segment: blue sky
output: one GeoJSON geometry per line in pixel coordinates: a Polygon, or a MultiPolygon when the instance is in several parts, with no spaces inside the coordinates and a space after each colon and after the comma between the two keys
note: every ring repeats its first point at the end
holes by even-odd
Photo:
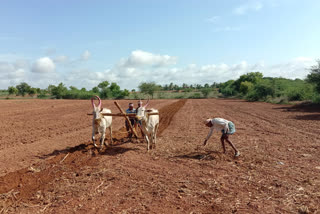
{"type": "Polygon", "coordinates": [[[9,86],[25,81],[34,87],[46,88],[49,84],[57,84],[62,82],[68,86],[90,89],[105,80],[118,83],[123,88],[131,89],[136,87],[142,82],[154,81],[160,84],[173,82],[179,84],[185,84],[221,82],[237,78],[242,74],[259,70],[266,76],[280,76],[288,78],[304,78],[308,73],[307,68],[314,64],[316,59],[320,58],[319,49],[320,28],[318,27],[320,18],[320,0],[228,0],[224,1],[204,0],[179,0],[175,1],[159,0],[102,1],[92,0],[47,1],[33,0],[24,1],[12,0],[3,0],[0,4],[0,88],[5,89],[9,86]]]}

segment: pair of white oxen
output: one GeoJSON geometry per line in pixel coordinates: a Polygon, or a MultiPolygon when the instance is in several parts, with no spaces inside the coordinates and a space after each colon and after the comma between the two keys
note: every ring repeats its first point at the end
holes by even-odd
{"type": "MultiPolygon", "coordinates": [[[[112,144],[112,116],[104,116],[103,113],[111,113],[111,110],[106,108],[101,108],[101,100],[98,96],[94,96],[100,101],[97,107],[94,103],[94,98],[90,99],[93,107],[93,112],[92,135],[92,140],[95,147],[97,147],[95,140],[95,134],[100,134],[100,150],[102,150],[104,144],[108,147],[108,143],[105,140],[106,129],[109,128],[110,134],[110,141],[112,144]]],[[[147,104],[142,107],[138,108],[136,115],[136,120],[142,122],[142,129],[144,133],[147,144],[147,149],[150,150],[150,145],[154,144],[155,147],[156,141],[156,135],[158,130],[159,124],[159,115],[147,115],[150,113],[158,113],[158,110],[154,109],[146,109],[149,103],[149,99],[147,104]]]]}

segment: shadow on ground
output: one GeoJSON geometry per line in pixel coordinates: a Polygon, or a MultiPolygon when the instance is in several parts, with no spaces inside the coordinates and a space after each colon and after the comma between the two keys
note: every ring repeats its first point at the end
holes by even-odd
{"type": "Polygon", "coordinates": [[[219,155],[222,153],[215,151],[205,151],[203,152],[194,152],[182,155],[174,156],[176,158],[188,159],[203,160],[214,160],[218,157],[215,157],[219,155]]]}
{"type": "Polygon", "coordinates": [[[279,109],[285,111],[301,112],[320,113],[320,104],[317,104],[309,102],[302,102],[304,103],[297,104],[293,106],[279,107],[273,108],[275,109],[279,109]]]}
{"type": "Polygon", "coordinates": [[[298,115],[294,117],[293,118],[293,119],[302,120],[320,120],[320,114],[310,114],[306,115],[298,115]]]}

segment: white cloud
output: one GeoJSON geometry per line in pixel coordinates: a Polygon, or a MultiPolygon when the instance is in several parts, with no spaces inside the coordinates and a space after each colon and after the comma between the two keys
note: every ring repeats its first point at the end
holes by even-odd
{"type": "Polygon", "coordinates": [[[44,57],[39,59],[33,64],[32,68],[32,72],[37,73],[47,73],[54,72],[55,70],[55,65],[53,61],[49,58],[48,57],[44,57]]]}
{"type": "Polygon", "coordinates": [[[243,15],[251,11],[258,11],[262,9],[264,5],[262,1],[256,0],[251,0],[235,8],[234,7],[233,13],[237,15],[243,15]]]}
{"type": "Polygon", "coordinates": [[[121,60],[120,64],[119,65],[121,66],[128,67],[153,66],[164,66],[169,65],[176,64],[177,59],[178,58],[167,55],[159,55],[147,52],[140,50],[136,50],[132,52],[130,56],[126,59],[121,60]]]}
{"type": "Polygon", "coordinates": [[[91,55],[91,53],[87,50],[82,54],[81,59],[85,61],[89,59],[91,55]]]}
{"type": "Polygon", "coordinates": [[[13,65],[8,63],[9,62],[0,62],[0,74],[4,74],[9,73],[13,71],[14,71],[14,67],[13,65]]]}
{"type": "Polygon", "coordinates": [[[16,85],[16,83],[21,82],[24,80],[25,74],[25,70],[21,68],[16,68],[16,66],[15,65],[7,62],[0,62],[0,73],[1,85],[1,89],[4,89],[12,85],[16,85]]]}
{"type": "Polygon", "coordinates": [[[8,74],[8,79],[21,79],[23,78],[25,74],[25,70],[23,69],[18,69],[9,73],[8,74]]]}
{"type": "Polygon", "coordinates": [[[24,69],[30,68],[29,67],[29,62],[27,60],[21,59],[17,59],[19,60],[16,60],[13,64],[15,68],[16,69],[21,69],[19,68],[24,69]]]}

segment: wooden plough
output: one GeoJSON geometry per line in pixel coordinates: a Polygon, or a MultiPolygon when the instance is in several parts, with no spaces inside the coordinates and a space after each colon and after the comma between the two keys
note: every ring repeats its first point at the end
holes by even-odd
{"type": "MultiPolygon", "coordinates": [[[[134,113],[128,113],[130,114],[125,113],[118,103],[116,100],[114,103],[117,107],[119,109],[120,113],[100,113],[105,116],[109,116],[124,117],[127,122],[128,123],[132,134],[137,138],[138,138],[138,136],[135,130],[132,126],[131,121],[130,123],[129,117],[136,116],[136,114],[134,113]]],[[[159,115],[159,113],[149,113],[149,115],[159,115]]],[[[144,134],[143,130],[142,130],[141,126],[139,126],[143,134],[144,134]]],[[[87,115],[93,115],[92,113],[88,113],[87,115]]]]}

